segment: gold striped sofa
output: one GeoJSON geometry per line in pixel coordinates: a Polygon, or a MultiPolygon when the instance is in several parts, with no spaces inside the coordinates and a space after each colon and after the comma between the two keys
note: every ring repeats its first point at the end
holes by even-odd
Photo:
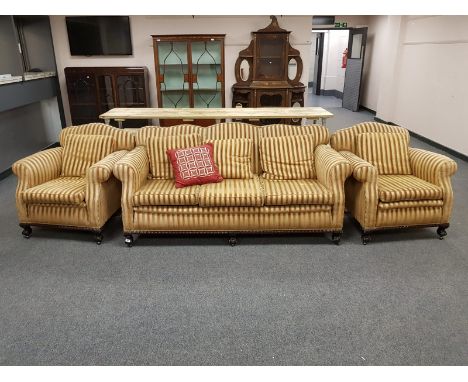
{"type": "Polygon", "coordinates": [[[325,127],[316,125],[306,126],[273,125],[257,126],[244,123],[228,122],[205,127],[190,125],[180,125],[168,127],[143,127],[135,133],[136,147],[114,165],[114,174],[122,183],[122,214],[125,242],[130,247],[133,242],[133,234],[154,233],[230,233],[230,244],[235,245],[235,233],[276,232],[331,232],[333,241],[338,243],[341,235],[344,212],[344,182],[351,172],[350,163],[329,146],[329,133],[325,127]],[[168,147],[186,147],[191,144],[201,144],[210,141],[214,141],[214,158],[224,178],[222,182],[175,189],[172,171],[165,152],[168,147]],[[304,162],[304,173],[293,174],[293,179],[277,179],[266,177],[263,169],[277,171],[282,164],[269,159],[263,163],[260,153],[262,145],[268,144],[270,152],[280,151],[284,155],[290,155],[293,161],[300,161],[301,146],[294,143],[294,139],[301,139],[306,135],[309,142],[298,142],[312,147],[311,162],[304,162]]]}
{"type": "Polygon", "coordinates": [[[401,127],[373,122],[359,124],[336,132],[330,137],[330,145],[352,163],[352,176],[345,182],[346,207],[361,227],[363,244],[367,244],[370,239],[370,233],[375,230],[409,227],[438,227],[437,232],[441,240],[446,234],[446,229],[449,225],[453,202],[453,194],[450,177],[458,170],[456,162],[445,156],[420,149],[409,147],[409,131],[401,127]]]}
{"type": "Polygon", "coordinates": [[[52,226],[70,229],[88,230],[95,232],[98,245],[102,240],[102,228],[111,216],[120,208],[121,184],[113,175],[114,164],[134,148],[134,136],[128,132],[100,123],[93,123],[69,127],[62,130],[60,136],[60,146],[42,151],[20,160],[13,164],[12,169],[18,180],[16,192],[16,204],[20,225],[23,229],[23,236],[29,238],[32,231],[31,226],[52,226]],[[105,155],[102,159],[96,157],[97,153],[105,155]]]}

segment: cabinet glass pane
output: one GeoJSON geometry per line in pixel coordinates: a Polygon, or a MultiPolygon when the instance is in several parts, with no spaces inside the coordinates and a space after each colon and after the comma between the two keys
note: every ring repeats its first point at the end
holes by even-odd
{"type": "Polygon", "coordinates": [[[112,77],[109,75],[103,75],[98,77],[99,87],[99,91],[100,107],[101,111],[104,112],[110,109],[115,107],[113,95],[112,77]]]}
{"type": "Polygon", "coordinates": [[[221,80],[222,76],[221,57],[221,43],[218,41],[207,41],[203,42],[192,42],[192,72],[194,103],[194,107],[222,107],[221,91],[222,87],[221,80]]]}
{"type": "Polygon", "coordinates": [[[69,98],[70,102],[74,104],[89,105],[96,105],[96,88],[95,77],[91,74],[78,74],[76,75],[70,75],[68,79],[67,86],[69,89],[69,98]]]}
{"type": "Polygon", "coordinates": [[[185,81],[189,79],[188,72],[187,49],[187,43],[183,42],[158,42],[158,56],[160,75],[160,82],[162,97],[162,107],[189,107],[189,84],[185,81]]]}
{"type": "Polygon", "coordinates": [[[119,99],[120,107],[145,107],[145,96],[144,77],[135,75],[119,75],[116,80],[117,85],[117,90],[119,99]]]}
{"type": "Polygon", "coordinates": [[[284,65],[282,58],[261,58],[256,60],[257,68],[257,77],[260,79],[275,79],[283,77],[284,65]]]}
{"type": "Polygon", "coordinates": [[[284,49],[284,45],[285,39],[270,39],[265,38],[265,39],[257,39],[258,47],[258,55],[265,58],[272,57],[281,57],[283,53],[284,49]]]}

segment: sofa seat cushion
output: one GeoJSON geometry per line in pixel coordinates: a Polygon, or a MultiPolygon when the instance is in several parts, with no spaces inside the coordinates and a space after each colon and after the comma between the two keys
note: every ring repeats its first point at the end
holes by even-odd
{"type": "Polygon", "coordinates": [[[333,195],[321,184],[316,180],[309,179],[299,180],[272,180],[262,179],[264,194],[264,204],[271,206],[301,205],[314,204],[322,204],[329,205],[333,204],[333,195]]]}
{"type": "Polygon", "coordinates": [[[86,182],[84,177],[60,177],[47,182],[28,189],[22,192],[22,198],[25,203],[32,204],[52,204],[75,205],[79,205],[85,201],[85,192],[86,182]]]}
{"type": "Polygon", "coordinates": [[[149,179],[133,196],[133,204],[136,206],[179,206],[198,205],[199,191],[199,186],[197,185],[181,188],[176,188],[174,181],[169,179],[167,180],[149,179]]]}
{"type": "Polygon", "coordinates": [[[412,175],[379,175],[378,180],[378,192],[380,201],[385,202],[409,201],[422,200],[433,200],[442,199],[443,195],[443,191],[442,188],[412,175]]]}
{"type": "Polygon", "coordinates": [[[253,179],[226,179],[219,183],[208,184],[200,186],[200,190],[199,205],[202,207],[235,206],[262,206],[264,198],[260,182],[256,175],[253,179]]]}

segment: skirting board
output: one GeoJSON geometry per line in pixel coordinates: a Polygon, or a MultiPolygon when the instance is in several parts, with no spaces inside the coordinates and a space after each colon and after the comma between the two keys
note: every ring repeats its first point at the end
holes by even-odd
{"type": "MultiPolygon", "coordinates": [[[[442,150],[453,156],[466,162],[468,162],[468,156],[445,146],[428,138],[421,135],[410,130],[409,131],[410,135],[434,147],[442,150]]],[[[390,125],[399,126],[393,122],[385,121],[377,117],[373,117],[376,122],[384,123],[390,125]]]]}

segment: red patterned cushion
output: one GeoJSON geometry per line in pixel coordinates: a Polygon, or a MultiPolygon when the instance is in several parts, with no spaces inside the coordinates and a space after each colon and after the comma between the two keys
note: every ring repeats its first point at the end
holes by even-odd
{"type": "Polygon", "coordinates": [[[180,188],[193,185],[199,185],[209,183],[216,183],[222,181],[223,177],[219,173],[218,167],[216,165],[213,160],[213,143],[209,143],[204,145],[196,147],[176,149],[170,149],[166,151],[171,162],[175,176],[175,187],[180,188]]]}

